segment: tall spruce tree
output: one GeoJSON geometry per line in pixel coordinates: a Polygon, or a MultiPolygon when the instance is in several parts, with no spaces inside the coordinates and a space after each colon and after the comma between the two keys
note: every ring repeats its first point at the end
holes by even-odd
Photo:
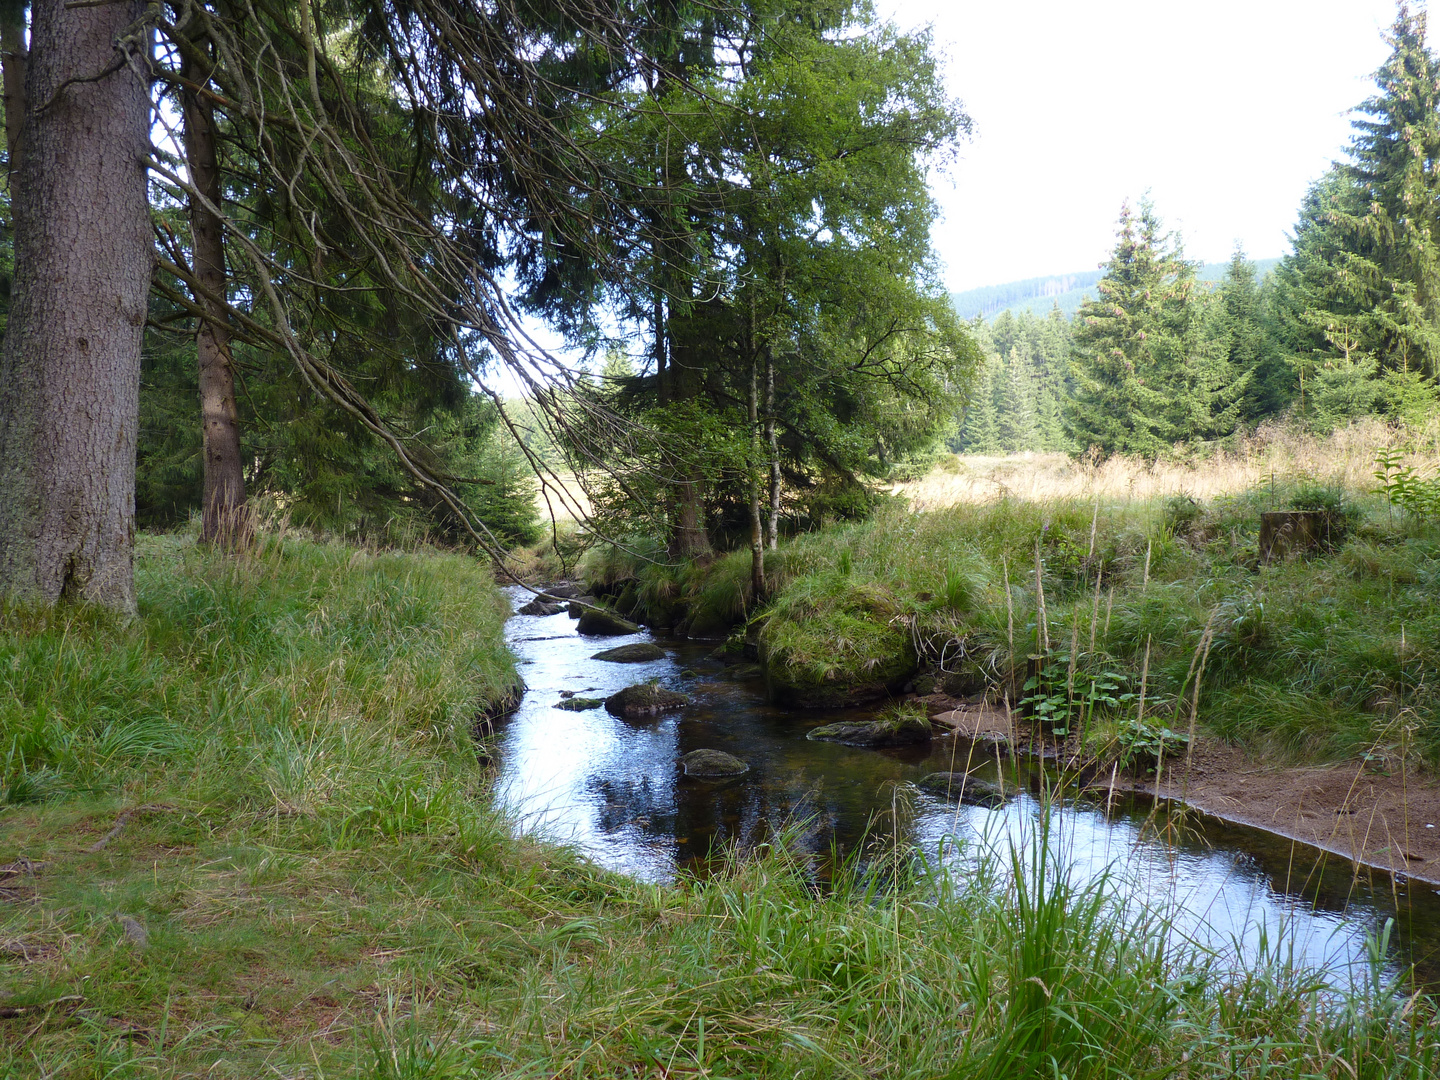
{"type": "Polygon", "coordinates": [[[1195,267],[1184,259],[1176,239],[1165,234],[1151,203],[1145,199],[1136,213],[1125,203],[1119,218],[1116,245],[1097,289],[1099,297],[1087,300],[1076,315],[1072,359],[1076,387],[1065,426],[1077,449],[1095,448],[1103,454],[1132,453],[1154,458],[1189,433],[1187,425],[1195,410],[1186,376],[1186,351],[1193,344],[1192,307],[1195,267]]]}
{"type": "Polygon", "coordinates": [[[1035,406],[1038,432],[1038,449],[1049,451],[1070,451],[1070,441],[1064,426],[1064,416],[1072,390],[1069,368],[1071,341],[1071,325],[1056,305],[1043,320],[1035,320],[1033,334],[1037,379],[1035,406]]]}
{"type": "Polygon", "coordinates": [[[1392,51],[1375,76],[1378,92],[1359,107],[1347,161],[1336,166],[1307,193],[1294,238],[1294,249],[1277,272],[1275,302],[1279,338],[1296,373],[1300,409],[1312,425],[1323,429],[1376,409],[1413,420],[1433,413],[1437,404],[1436,376],[1440,369],[1440,64],[1425,44],[1426,15],[1402,2],[1387,36],[1392,51]]]}
{"type": "Polygon", "coordinates": [[[1243,250],[1237,248],[1233,254],[1212,309],[1208,331],[1218,352],[1224,356],[1232,371],[1247,379],[1241,403],[1242,417],[1249,422],[1281,412],[1289,402],[1290,373],[1279,352],[1267,317],[1265,299],[1258,283],[1255,265],[1248,260],[1243,250]]]}
{"type": "Polygon", "coordinates": [[[1337,166],[1328,171],[1304,196],[1290,252],[1276,269],[1273,302],[1277,344],[1293,373],[1292,382],[1300,414],[1312,420],[1317,374],[1339,368],[1351,372],[1360,356],[1367,357],[1367,372],[1374,366],[1364,344],[1364,329],[1374,298],[1363,277],[1352,268],[1353,257],[1346,247],[1346,237],[1338,222],[1357,213],[1361,195],[1337,166]]]}
{"type": "Polygon", "coordinates": [[[1035,406],[1035,390],[1036,378],[1029,343],[1022,338],[1012,345],[1006,361],[1002,403],[999,412],[1000,437],[1003,448],[1012,454],[1039,449],[1040,435],[1035,406]]]}
{"type": "Polygon", "coordinates": [[[1419,371],[1432,376],[1440,363],[1440,66],[1425,44],[1426,15],[1402,2],[1388,36],[1392,52],[1375,76],[1379,92],[1360,106],[1348,162],[1341,171],[1361,197],[1339,204],[1333,211],[1349,260],[1348,272],[1356,274],[1370,295],[1366,317],[1358,325],[1366,349],[1386,370],[1419,371]]]}

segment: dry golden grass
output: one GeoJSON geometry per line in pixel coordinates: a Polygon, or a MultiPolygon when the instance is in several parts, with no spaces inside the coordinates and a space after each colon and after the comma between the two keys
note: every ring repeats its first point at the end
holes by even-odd
{"type": "Polygon", "coordinates": [[[1149,501],[1184,494],[1201,501],[1262,486],[1273,481],[1315,480],[1337,482],[1352,490],[1373,487],[1376,452],[1385,447],[1406,450],[1405,463],[1429,471],[1440,470],[1440,418],[1421,429],[1395,429],[1373,418],[1319,438],[1279,424],[1267,425],[1229,449],[1150,463],[1134,458],[1116,456],[1098,464],[1059,453],[1032,453],[1004,456],[952,455],[921,480],[893,485],[892,492],[906,496],[916,511],[1010,499],[1035,502],[1074,499],[1149,501]]]}
{"type": "Polygon", "coordinates": [[[573,474],[560,472],[553,477],[546,477],[546,482],[537,490],[536,505],[543,521],[568,522],[582,521],[590,515],[592,508],[589,498],[573,474]]]}

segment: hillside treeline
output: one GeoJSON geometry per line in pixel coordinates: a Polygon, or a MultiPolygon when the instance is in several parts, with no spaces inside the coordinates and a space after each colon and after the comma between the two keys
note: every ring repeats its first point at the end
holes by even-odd
{"type": "Polygon", "coordinates": [[[1213,287],[1197,280],[1198,265],[1185,259],[1179,237],[1166,232],[1150,202],[1122,209],[1115,247],[1095,291],[1073,318],[1003,314],[990,325],[974,324],[987,361],[952,448],[975,453],[1051,450],[1158,455],[1178,444],[1220,439],[1265,419],[1288,414],[1319,433],[1371,414],[1414,424],[1436,414],[1440,349],[1440,64],[1425,44],[1425,17],[1402,6],[1388,37],[1393,51],[1376,76],[1377,93],[1359,106],[1349,149],[1305,195],[1293,233],[1293,250],[1262,283],[1242,252],[1236,253],[1223,280],[1213,287]]]}

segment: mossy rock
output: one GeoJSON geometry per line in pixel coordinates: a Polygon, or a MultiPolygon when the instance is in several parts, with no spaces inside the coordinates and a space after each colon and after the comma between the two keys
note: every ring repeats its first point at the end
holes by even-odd
{"type": "Polygon", "coordinates": [[[605,703],[604,699],[575,696],[561,701],[553,706],[554,708],[567,711],[586,711],[602,707],[605,703]]]}
{"type": "Polygon", "coordinates": [[[667,655],[664,649],[650,642],[639,642],[625,645],[603,651],[593,655],[590,659],[620,663],[638,663],[664,659],[667,655]]]}
{"type": "Polygon", "coordinates": [[[680,709],[689,704],[689,700],[686,696],[653,684],[646,683],[629,686],[604,700],[605,708],[612,714],[625,719],[640,719],[652,717],[680,709]]]}
{"type": "Polygon", "coordinates": [[[749,765],[733,755],[713,749],[699,749],[682,756],[681,761],[685,775],[700,778],[728,778],[742,775],[749,771],[749,765]]]}
{"type": "Polygon", "coordinates": [[[686,627],[686,636],[692,639],[711,641],[725,640],[729,635],[733,624],[730,621],[700,606],[696,611],[686,627]]]}
{"type": "Polygon", "coordinates": [[[918,665],[908,636],[896,634],[891,655],[875,656],[864,662],[855,662],[845,656],[825,665],[798,661],[791,650],[768,648],[762,640],[760,658],[765,672],[768,696],[777,704],[793,708],[839,708],[874,701],[900,691],[912,677],[918,665]]]}
{"type": "Polygon", "coordinates": [[[962,698],[984,693],[989,687],[989,683],[985,675],[976,665],[966,664],[959,671],[946,674],[940,684],[940,690],[952,697],[962,698]]]}
{"type": "Polygon", "coordinates": [[[648,626],[665,629],[678,629],[685,624],[688,614],[688,608],[680,601],[658,598],[646,604],[642,598],[637,604],[637,617],[648,626]]]}
{"type": "Polygon", "coordinates": [[[518,609],[518,614],[528,616],[550,616],[559,613],[565,609],[563,604],[548,601],[541,597],[537,597],[518,609]]]}
{"type": "Polygon", "coordinates": [[[595,595],[587,595],[571,599],[568,605],[568,613],[571,618],[579,618],[588,608],[601,606],[601,602],[595,595]]]}
{"type": "Polygon", "coordinates": [[[581,612],[577,629],[581,634],[600,636],[617,636],[639,633],[639,626],[614,614],[597,609],[588,609],[581,612]]]}
{"type": "Polygon", "coordinates": [[[554,600],[571,600],[584,595],[586,591],[582,585],[574,582],[562,582],[544,587],[543,594],[546,598],[554,600]]]}
{"type": "Polygon", "coordinates": [[[637,590],[633,582],[623,590],[615,600],[614,605],[617,611],[628,618],[634,616],[639,606],[639,599],[637,590]]]}
{"type": "Polygon", "coordinates": [[[997,785],[957,771],[932,773],[923,777],[917,784],[920,789],[934,795],[958,801],[963,805],[974,805],[993,809],[1004,805],[1008,800],[1006,793],[997,785]]]}
{"type": "Polygon", "coordinates": [[[902,712],[890,717],[866,722],[840,722],[815,728],[807,734],[807,739],[870,748],[905,746],[929,742],[932,736],[930,723],[922,713],[902,712]]]}
{"type": "Polygon", "coordinates": [[[903,610],[894,594],[881,583],[818,579],[789,599],[782,595],[758,635],[758,656],[766,671],[768,692],[775,703],[796,708],[833,708],[864,703],[900,692],[919,668],[909,628],[897,617],[903,610]]]}

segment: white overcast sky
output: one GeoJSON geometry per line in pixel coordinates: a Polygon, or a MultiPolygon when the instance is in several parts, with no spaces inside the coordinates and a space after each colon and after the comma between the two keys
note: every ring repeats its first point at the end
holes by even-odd
{"type": "Polygon", "coordinates": [[[879,13],[906,29],[933,23],[935,44],[946,59],[947,82],[975,124],[959,165],[933,185],[945,217],[933,233],[949,287],[957,290],[1037,276],[1093,269],[1109,254],[1120,203],[1149,191],[1165,224],[1182,232],[1188,257],[1214,263],[1228,258],[1238,240],[1255,259],[1282,255],[1306,186],[1340,155],[1349,138],[1350,110],[1373,92],[1372,76],[1389,52],[1380,34],[1394,21],[1395,0],[876,0],[879,13]]]}

